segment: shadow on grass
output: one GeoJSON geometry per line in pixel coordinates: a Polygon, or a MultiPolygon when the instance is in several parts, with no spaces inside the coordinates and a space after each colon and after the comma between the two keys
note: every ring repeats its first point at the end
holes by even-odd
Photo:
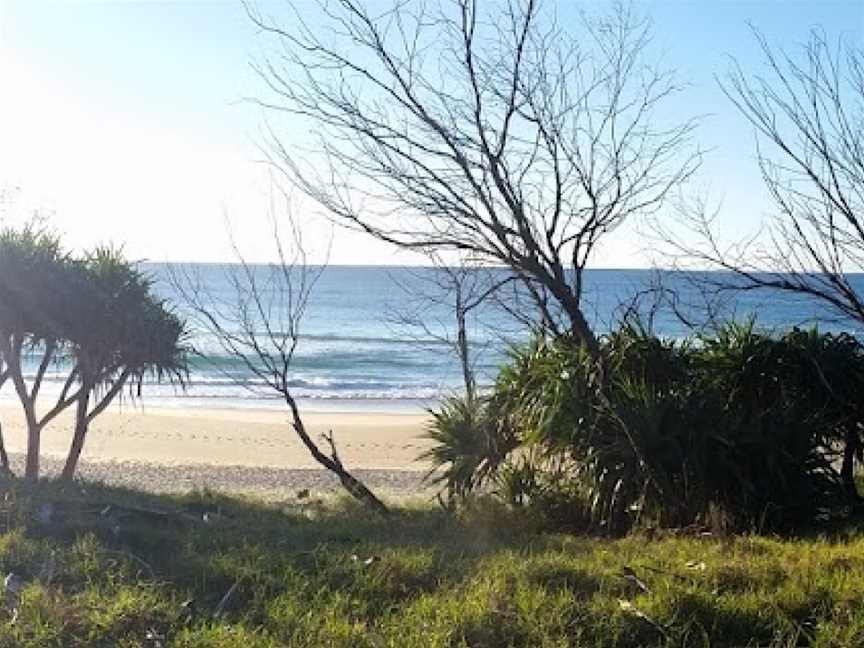
{"type": "Polygon", "coordinates": [[[823,641],[817,645],[854,645],[864,638],[864,614],[851,603],[864,599],[864,541],[791,540],[753,536],[726,540],[672,537],[651,542],[636,535],[616,541],[536,532],[522,517],[485,505],[458,519],[425,503],[401,505],[387,519],[365,511],[352,501],[294,501],[278,503],[200,492],[179,496],[162,496],[88,483],[77,484],[0,482],[0,569],[19,578],[24,586],[0,613],[0,646],[220,646],[249,648],[279,646],[536,646],[545,645],[628,646],[763,645],[788,646],[813,644],[815,636],[842,636],[845,643],[823,641]],[[638,587],[622,576],[627,568],[645,581],[638,587]]]}
{"type": "Polygon", "coordinates": [[[54,554],[57,567],[51,581],[63,584],[67,592],[115,579],[119,569],[125,577],[153,582],[174,604],[188,603],[182,612],[202,618],[242,616],[250,623],[265,623],[266,603],[300,591],[312,598],[338,592],[364,604],[358,617],[369,621],[409,599],[456,585],[475,574],[476,563],[487,555],[503,549],[518,551],[527,543],[517,527],[509,525],[496,528],[457,520],[439,509],[421,505],[401,507],[384,519],[349,500],[271,502],[197,491],[183,496],[149,494],[100,484],[43,482],[32,486],[8,480],[0,484],[4,497],[0,510],[0,529],[6,536],[4,569],[29,582],[38,580],[48,555],[54,554]]]}

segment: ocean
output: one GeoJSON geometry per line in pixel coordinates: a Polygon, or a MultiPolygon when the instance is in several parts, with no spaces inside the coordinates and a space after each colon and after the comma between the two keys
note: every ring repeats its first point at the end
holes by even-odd
{"type": "MultiPolygon", "coordinates": [[[[351,411],[418,412],[434,405],[441,396],[459,391],[462,379],[457,357],[445,339],[455,331],[450,295],[432,289],[432,268],[325,267],[313,289],[300,327],[300,338],[293,364],[291,389],[305,411],[351,411]],[[405,324],[407,309],[423,326],[405,324]],[[431,291],[432,300],[419,299],[431,291]]],[[[185,389],[176,385],[145,383],[138,403],[146,407],[282,408],[282,403],[259,381],[254,380],[243,364],[227,356],[211,336],[196,330],[191,339],[198,351],[185,389]]],[[[485,304],[470,313],[468,333],[476,361],[475,370],[480,386],[491,384],[509,346],[526,341],[529,331],[502,308],[485,304]]],[[[657,273],[647,270],[589,270],[585,276],[585,313],[599,334],[609,330],[620,318],[623,304],[655,284],[657,273]]],[[[741,319],[754,314],[760,327],[778,330],[828,317],[815,303],[800,297],[768,292],[746,292],[725,303],[725,314],[741,319]]],[[[200,283],[199,299],[214,299],[214,306],[231,304],[237,294],[223,264],[187,264],[173,269],[194,274],[200,283]]],[[[155,291],[183,316],[189,310],[170,280],[170,266],[148,263],[143,268],[153,276],[155,291]]],[[[683,274],[663,273],[663,283],[677,291],[688,317],[698,318],[698,293],[683,274]]],[[[688,335],[688,327],[667,307],[654,313],[654,332],[673,338],[688,335]]],[[[824,321],[821,328],[862,334],[854,322],[824,321]]],[[[62,366],[47,377],[46,392],[60,390],[62,366]]],[[[864,275],[854,278],[864,289],[864,275]]],[[[14,398],[5,388],[1,397],[14,398]]]]}

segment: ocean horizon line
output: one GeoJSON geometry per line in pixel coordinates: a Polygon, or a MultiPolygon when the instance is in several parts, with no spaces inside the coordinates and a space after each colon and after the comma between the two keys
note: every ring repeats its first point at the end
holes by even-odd
{"type": "MultiPolygon", "coordinates": [[[[675,274],[705,274],[736,275],[735,271],[724,269],[690,269],[651,267],[625,267],[601,266],[584,268],[585,272],[591,273],[598,272],[657,272],[675,274]]],[[[460,267],[456,265],[440,266],[425,264],[369,264],[309,263],[311,264],[296,264],[301,267],[330,269],[389,270],[408,270],[433,269],[442,267],[451,268],[460,267]]],[[[210,266],[239,267],[245,265],[252,267],[259,267],[279,264],[279,260],[267,261],[162,261],[143,259],[134,262],[140,265],[148,266],[210,266]]],[[[509,270],[508,266],[500,265],[478,266],[478,269],[486,269],[509,270]]],[[[844,272],[845,276],[858,277],[864,277],[864,270],[844,272]]],[[[768,274],[783,274],[767,270],[758,270],[751,273],[755,275],[768,274]]],[[[813,271],[805,274],[814,275],[827,274],[813,271]]]]}

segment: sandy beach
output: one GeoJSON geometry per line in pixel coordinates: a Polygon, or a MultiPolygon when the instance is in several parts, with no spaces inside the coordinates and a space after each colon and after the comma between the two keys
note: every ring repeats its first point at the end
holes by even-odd
{"type": "MultiPolygon", "coordinates": [[[[92,422],[79,472],[81,476],[120,485],[175,492],[201,486],[221,490],[288,494],[303,487],[329,491],[339,485],[316,464],[294,433],[284,412],[262,410],[168,409],[124,406],[111,408],[92,422]]],[[[419,414],[313,413],[303,416],[314,439],[332,429],[342,462],[375,487],[402,494],[416,490],[428,466],[415,460],[430,443],[421,436],[428,417],[419,414]]],[[[42,443],[43,469],[48,475],[57,470],[68,449],[73,421],[70,412],[55,419],[43,432],[42,443]]],[[[20,410],[10,405],[0,407],[5,443],[14,464],[19,463],[26,446],[25,426],[20,410]]]]}

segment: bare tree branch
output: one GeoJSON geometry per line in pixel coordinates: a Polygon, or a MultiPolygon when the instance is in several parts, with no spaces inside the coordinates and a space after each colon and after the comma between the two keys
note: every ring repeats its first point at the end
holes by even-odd
{"type": "Polygon", "coordinates": [[[850,275],[864,268],[864,50],[841,41],[832,46],[823,32],[814,31],[797,56],[771,47],[762,35],[753,30],[765,60],[766,75],[746,72],[734,60],[726,78],[720,81],[722,89],[756,131],[758,164],[774,208],[774,215],[763,227],[725,245],[717,231],[717,213],[702,199],[692,200],[681,208],[681,221],[696,243],[661,228],[661,237],[672,246],[680,266],[731,271],[736,280],[714,279],[716,291],[769,289],[810,297],[842,319],[864,323],[864,300],[850,275]]]}
{"type": "MultiPolygon", "coordinates": [[[[224,355],[241,364],[245,371],[241,374],[219,367],[234,383],[256,392],[262,389],[277,394],[290,411],[294,432],[316,461],[335,475],[350,494],[377,512],[387,514],[387,508],[372,492],[346,469],[338,457],[332,435],[328,438],[332,451],[330,456],[321,451],[307,431],[292,390],[293,358],[301,337],[301,323],[313,289],[325,267],[308,265],[300,231],[291,215],[289,195],[274,188],[284,205],[284,214],[278,217],[276,205],[271,201],[272,236],[278,261],[264,265],[254,265],[248,262],[232,237],[232,246],[238,263],[225,268],[225,278],[230,288],[227,295],[216,294],[191,266],[173,266],[170,270],[169,281],[187,307],[193,327],[219,344],[224,355]],[[291,233],[291,246],[285,245],[279,225],[287,224],[291,233]]],[[[197,347],[198,356],[208,361],[210,354],[197,347]]]]}
{"type": "MultiPolygon", "coordinates": [[[[808,41],[795,55],[774,47],[754,28],[764,59],[765,73],[746,72],[736,60],[720,85],[727,96],[755,130],[758,166],[774,208],[773,218],[762,228],[724,246],[716,229],[717,214],[701,199],[692,201],[681,210],[683,224],[697,243],[685,241],[679,235],[660,229],[661,236],[676,253],[678,263],[728,271],[727,275],[704,275],[702,283],[716,293],[766,290],[802,296],[823,307],[827,314],[816,317],[822,321],[832,316],[844,321],[864,324],[864,301],[858,285],[853,284],[852,273],[864,270],[864,68],[864,48],[841,41],[833,45],[822,31],[812,31],[808,41]]],[[[846,433],[842,476],[850,492],[857,494],[853,472],[854,457],[861,447],[861,430],[849,428],[846,433]]]]}
{"type": "MultiPolygon", "coordinates": [[[[488,350],[489,343],[472,340],[469,334],[469,323],[482,305],[492,305],[494,294],[517,279],[504,268],[483,266],[469,257],[462,256],[455,261],[442,259],[436,251],[429,251],[426,255],[432,265],[409,273],[409,279],[403,279],[393,274],[392,278],[403,292],[398,307],[392,307],[387,316],[390,323],[420,346],[427,346],[430,342],[447,347],[458,360],[466,399],[473,401],[477,394],[476,365],[483,353],[488,350]],[[446,313],[446,320],[432,318],[432,312],[446,313]]],[[[492,326],[492,322],[485,322],[486,328],[492,326]]],[[[500,336],[505,332],[496,330],[500,336]]]]}
{"type": "Polygon", "coordinates": [[[567,32],[535,0],[506,0],[491,6],[467,0],[439,4],[407,0],[377,15],[355,0],[317,3],[322,20],[313,30],[295,14],[288,28],[249,5],[246,10],[257,28],[274,43],[273,54],[254,65],[269,94],[255,101],[269,114],[266,152],[272,164],[338,222],[408,249],[460,252],[487,263],[507,266],[535,300],[536,319],[557,333],[569,332],[599,358],[599,344],[582,310],[583,272],[606,235],[631,217],[654,213],[664,204],[668,192],[688,179],[699,164],[698,153],[689,151],[695,120],[666,125],[657,115],[667,99],[681,89],[671,71],[647,64],[651,25],[626,5],[617,5],[610,15],[584,19],[582,34],[567,32]],[[315,144],[305,149],[290,144],[276,124],[281,116],[311,126],[315,144]]]}

